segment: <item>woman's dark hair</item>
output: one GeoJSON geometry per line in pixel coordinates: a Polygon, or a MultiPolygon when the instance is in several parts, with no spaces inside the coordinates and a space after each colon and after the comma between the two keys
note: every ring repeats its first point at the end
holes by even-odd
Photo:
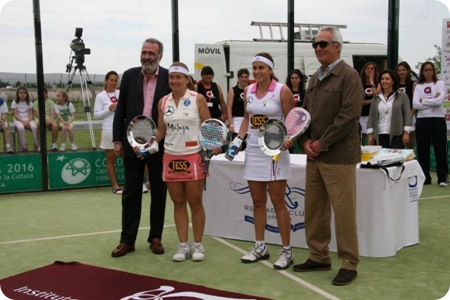
{"type": "Polygon", "coordinates": [[[204,75],[213,75],[214,77],[214,72],[212,68],[213,67],[208,66],[204,66],[201,71],[201,73],[202,77],[204,75]]]}
{"type": "MultiPolygon", "coordinates": [[[[379,82],[381,83],[381,79],[384,74],[389,74],[392,80],[394,81],[393,85],[393,89],[392,92],[387,96],[389,97],[392,95],[396,95],[398,91],[399,87],[399,78],[396,72],[395,72],[391,70],[384,70],[379,74],[378,81],[379,82]]],[[[381,91],[384,91],[383,88],[384,87],[381,87],[381,91]]]]}
{"type": "Polygon", "coordinates": [[[378,77],[379,79],[378,73],[378,69],[376,64],[374,63],[376,62],[367,62],[363,67],[361,70],[360,74],[361,82],[363,83],[367,83],[366,80],[367,79],[365,73],[366,68],[371,65],[375,66],[374,67],[374,80],[375,86],[379,81],[377,83],[378,77]]]}
{"type": "Polygon", "coordinates": [[[426,65],[431,65],[433,70],[432,82],[435,83],[437,82],[437,79],[435,67],[433,63],[429,61],[423,62],[420,68],[420,71],[418,83],[425,83],[425,78],[423,74],[423,71],[426,65]]]}
{"type": "Polygon", "coordinates": [[[106,89],[107,85],[106,87],[106,81],[111,77],[109,76],[115,75],[119,80],[119,77],[116,71],[109,71],[105,76],[105,84],[104,88],[106,89]]]}
{"type": "Polygon", "coordinates": [[[20,102],[19,93],[20,90],[24,90],[27,93],[26,102],[29,106],[30,102],[30,96],[28,91],[26,87],[22,86],[19,86],[16,91],[16,97],[15,102],[18,104],[20,102]]]}
{"type": "Polygon", "coordinates": [[[286,80],[286,85],[292,90],[291,76],[294,74],[297,74],[301,80],[299,84],[299,92],[302,91],[304,91],[304,88],[306,80],[306,76],[298,69],[294,69],[289,72],[287,77],[286,80]]]}
{"type": "MultiPolygon", "coordinates": [[[[401,65],[402,66],[407,70],[410,75],[411,71],[411,68],[409,64],[405,61],[403,61],[399,63],[398,64],[396,68],[396,72],[398,73],[398,69],[401,65]]],[[[411,78],[411,76],[407,76],[405,84],[407,84],[412,81],[411,78]]]]}

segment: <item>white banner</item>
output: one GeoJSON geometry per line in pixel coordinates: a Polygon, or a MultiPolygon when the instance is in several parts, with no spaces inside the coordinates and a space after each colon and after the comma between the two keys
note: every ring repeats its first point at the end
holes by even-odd
{"type": "MultiPolygon", "coordinates": [[[[418,218],[418,202],[422,189],[424,178],[421,168],[416,160],[405,163],[405,170],[398,182],[391,182],[382,170],[366,169],[357,169],[357,220],[360,255],[372,257],[383,257],[394,256],[399,249],[419,243],[418,218]]],[[[232,163],[225,159],[223,155],[215,156],[210,165],[211,176],[207,178],[207,189],[204,194],[204,204],[206,212],[206,224],[205,233],[209,235],[242,240],[254,241],[253,207],[247,182],[242,179],[244,153],[240,152],[232,163]]],[[[286,192],[286,204],[291,216],[291,244],[295,247],[307,248],[304,230],[304,204],[306,160],[306,156],[291,154],[292,180],[288,181],[286,192]]],[[[281,244],[274,210],[269,199],[267,205],[267,223],[265,235],[266,242],[273,244],[281,244]]],[[[332,224],[332,240],[329,250],[336,251],[334,224],[332,224]]],[[[390,169],[392,179],[400,176],[399,168],[395,167],[390,169]]]]}

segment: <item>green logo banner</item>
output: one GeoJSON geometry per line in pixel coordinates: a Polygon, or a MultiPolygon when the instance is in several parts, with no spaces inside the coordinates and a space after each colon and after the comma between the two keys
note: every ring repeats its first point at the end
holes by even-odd
{"type": "MultiPolygon", "coordinates": [[[[72,152],[48,154],[49,176],[49,189],[56,189],[88,187],[107,185],[111,185],[110,179],[106,170],[106,157],[104,151],[92,151],[90,152],[72,152]]],[[[123,159],[119,157],[115,161],[116,172],[116,176],[119,183],[123,185],[124,179],[123,159]]]]}
{"type": "Polygon", "coordinates": [[[39,154],[28,154],[26,155],[0,156],[0,193],[4,193],[21,192],[42,190],[42,170],[40,156],[39,154]]]}

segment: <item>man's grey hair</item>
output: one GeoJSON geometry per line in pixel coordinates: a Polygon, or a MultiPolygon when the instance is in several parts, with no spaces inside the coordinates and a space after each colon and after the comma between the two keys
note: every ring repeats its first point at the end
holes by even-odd
{"type": "Polygon", "coordinates": [[[164,46],[162,42],[157,39],[153,38],[148,38],[143,42],[145,43],[149,43],[156,44],[154,43],[158,44],[160,51],[159,49],[159,54],[162,55],[163,55],[164,50],[164,46]]]}
{"type": "Polygon", "coordinates": [[[332,41],[339,44],[340,45],[339,49],[339,53],[341,52],[343,45],[343,38],[339,28],[331,26],[327,26],[320,29],[320,32],[325,31],[327,31],[331,33],[332,35],[332,41]]]}

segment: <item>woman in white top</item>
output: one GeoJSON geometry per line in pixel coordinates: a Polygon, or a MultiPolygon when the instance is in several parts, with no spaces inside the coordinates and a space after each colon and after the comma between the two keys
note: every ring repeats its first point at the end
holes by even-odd
{"type": "MultiPolygon", "coordinates": [[[[291,178],[290,155],[288,151],[282,151],[276,163],[272,158],[261,151],[258,144],[259,127],[268,119],[276,119],[283,120],[291,109],[295,106],[293,94],[286,85],[276,81],[273,72],[274,65],[272,56],[268,53],[263,52],[256,55],[252,61],[253,77],[257,83],[249,85],[244,92],[244,101],[245,109],[244,118],[238,134],[238,138],[247,134],[247,146],[245,156],[245,164],[243,177],[248,183],[253,203],[253,211],[256,241],[254,247],[240,260],[244,263],[251,263],[270,257],[264,238],[267,219],[266,205],[268,192],[274,208],[283,247],[277,260],[273,265],[275,269],[286,269],[293,261],[294,256],[290,244],[290,216],[285,203],[285,196],[287,181],[291,178]]],[[[294,145],[291,141],[289,147],[294,145]]]]}
{"type": "Polygon", "coordinates": [[[116,156],[114,152],[114,145],[112,141],[112,129],[113,121],[118,99],[119,99],[119,91],[117,88],[119,77],[116,71],[109,71],[105,77],[105,89],[96,96],[94,108],[94,119],[102,119],[102,134],[100,148],[105,150],[106,154],[106,167],[108,175],[109,176],[113,187],[112,192],[115,194],[122,194],[122,189],[120,188],[116,178],[115,165],[116,156]]]}
{"type": "Polygon", "coordinates": [[[416,136],[418,155],[418,160],[426,177],[425,184],[431,184],[430,167],[430,147],[433,145],[435,156],[438,181],[439,186],[444,187],[448,186],[447,136],[447,129],[443,105],[446,93],[445,84],[442,80],[437,80],[434,63],[429,62],[424,62],[421,66],[420,71],[419,80],[414,90],[413,105],[417,112],[416,121],[416,136]]]}
{"type": "Polygon", "coordinates": [[[33,120],[32,104],[30,98],[28,91],[25,87],[19,87],[16,92],[16,99],[12,102],[11,107],[14,117],[14,124],[17,130],[18,130],[20,150],[24,152],[28,152],[27,145],[25,134],[25,129],[31,130],[33,138],[34,149],[37,153],[39,150],[38,129],[36,124],[33,120]]]}
{"type": "MultiPolygon", "coordinates": [[[[173,257],[173,261],[180,262],[192,257],[192,261],[203,261],[205,257],[202,242],[205,224],[205,212],[202,201],[204,181],[206,177],[203,166],[201,152],[202,148],[199,142],[199,127],[202,121],[210,118],[210,113],[204,96],[188,88],[189,78],[189,73],[185,63],[175,62],[169,69],[169,85],[172,92],[158,102],[158,122],[156,140],[161,141],[164,137],[163,179],[166,183],[171,198],[174,204],[174,217],[179,240],[178,251],[173,257]],[[188,204],[191,212],[194,241],[191,249],[188,239],[189,219],[187,207],[188,204]]],[[[222,148],[217,148],[219,154],[222,148]]]]}

